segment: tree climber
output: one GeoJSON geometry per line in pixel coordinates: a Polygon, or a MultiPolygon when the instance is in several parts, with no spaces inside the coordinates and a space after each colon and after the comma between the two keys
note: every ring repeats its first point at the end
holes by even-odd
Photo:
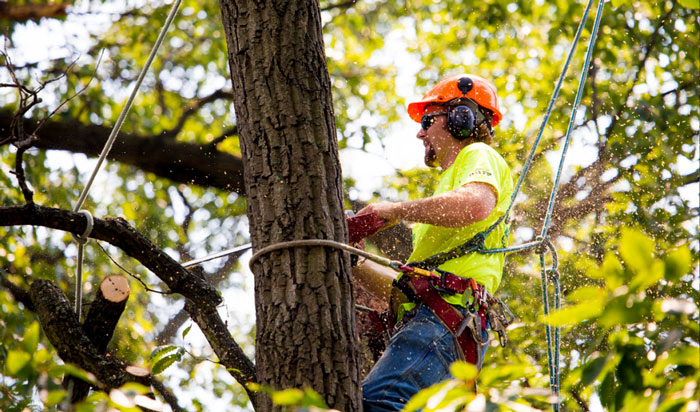
{"type": "MultiPolygon", "coordinates": [[[[504,345],[503,324],[487,307],[496,302],[491,296],[500,284],[504,260],[504,253],[490,254],[470,253],[448,260],[436,267],[426,267],[440,277],[424,278],[419,283],[406,274],[398,274],[387,267],[365,260],[353,267],[354,277],[375,296],[392,301],[391,306],[396,310],[398,323],[385,351],[363,383],[363,403],[365,412],[401,410],[407,401],[420,390],[449,377],[449,364],[460,359],[473,363],[480,369],[488,344],[488,326],[497,331],[504,345]]],[[[399,220],[417,222],[413,229],[413,251],[409,261],[419,263],[438,253],[449,251],[465,243],[497,221],[506,212],[513,190],[511,172],[505,160],[490,145],[494,132],[492,126],[496,126],[502,118],[494,85],[477,76],[465,74],[448,77],[438,82],[420,101],[409,104],[408,115],[422,126],[416,135],[425,145],[425,164],[430,167],[440,167],[443,171],[433,196],[413,201],[372,204],[359,211],[358,216],[372,212],[389,223],[399,220]]],[[[502,221],[483,241],[486,248],[506,247],[508,242],[508,222],[502,221]]]]}

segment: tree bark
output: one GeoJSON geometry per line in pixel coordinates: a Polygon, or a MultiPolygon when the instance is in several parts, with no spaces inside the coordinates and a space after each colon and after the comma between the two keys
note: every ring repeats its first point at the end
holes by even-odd
{"type": "MultiPolygon", "coordinates": [[[[258,2],[250,0],[220,0],[229,56],[236,112],[244,163],[244,179],[248,203],[251,238],[255,249],[294,239],[317,238],[348,241],[343,209],[341,172],[339,165],[330,83],[322,37],[319,5],[317,1],[258,2]]],[[[258,382],[278,389],[311,387],[322,395],[329,406],[347,412],[361,410],[360,379],[360,364],[355,325],[349,257],[346,253],[330,248],[311,247],[281,250],[262,257],[254,267],[256,307],[256,363],[258,382]]],[[[259,404],[259,410],[278,410],[266,399],[259,404]]]]}

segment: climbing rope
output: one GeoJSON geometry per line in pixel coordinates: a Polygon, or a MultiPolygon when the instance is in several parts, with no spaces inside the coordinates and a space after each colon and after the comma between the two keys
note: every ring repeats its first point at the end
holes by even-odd
{"type": "Polygon", "coordinates": [[[325,246],[340,249],[365,258],[381,265],[389,267],[399,271],[403,263],[398,261],[394,261],[365,251],[348,245],[344,243],[336,241],[323,239],[301,239],[276,243],[259,250],[251,258],[249,262],[249,266],[252,270],[254,263],[262,256],[273,251],[284,249],[297,247],[320,246],[325,246]]]}
{"type": "Polygon", "coordinates": [[[148,70],[154,59],[173,20],[176,15],[182,0],[176,0],[171,9],[145,64],[140,73],[129,97],[119,116],[118,120],[113,127],[94,168],[86,184],[81,193],[73,211],[81,214],[85,216],[87,220],[86,231],[80,236],[72,235],[78,246],[75,292],[75,308],[79,322],[81,317],[82,295],[82,281],[83,269],[84,247],[92,230],[93,222],[93,218],[89,211],[81,210],[86,200],[96,176],[100,169],[102,164],[110,151],[121,127],[130,109],[148,70]]]}
{"type": "Polygon", "coordinates": [[[71,234],[78,245],[76,274],[75,293],[75,302],[74,300],[75,309],[79,322],[81,321],[82,293],[82,283],[84,251],[84,246],[87,242],[93,228],[94,223],[92,215],[88,210],[79,210],[78,213],[86,217],[86,227],[84,231],[81,235],[71,234]]]}

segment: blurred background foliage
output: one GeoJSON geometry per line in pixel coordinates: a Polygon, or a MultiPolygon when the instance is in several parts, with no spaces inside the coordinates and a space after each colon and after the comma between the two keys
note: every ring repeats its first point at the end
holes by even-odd
{"type": "MultiPolygon", "coordinates": [[[[569,410],[698,410],[698,143],[700,127],[698,86],[700,17],[697,1],[618,0],[606,5],[550,234],[559,250],[565,311],[552,319],[563,324],[561,368],[563,401],[569,410]]],[[[517,174],[533,142],[586,3],[579,1],[487,0],[471,4],[452,0],[323,1],[321,5],[328,67],[332,82],[340,151],[359,151],[382,157],[396,156],[396,145],[386,146],[397,133],[412,141],[417,127],[405,116],[405,105],[446,73],[469,72],[491,79],[498,89],[504,113],[494,144],[517,174]]],[[[39,20],[16,21],[0,18],[5,50],[0,83],[8,83],[11,63],[18,80],[31,89],[60,76],[40,93],[43,101],[25,116],[40,120],[87,84],[85,92],[67,102],[52,120],[109,126],[113,125],[172,3],[142,0],[74,0],[62,13],[39,20]]],[[[239,156],[223,27],[217,2],[186,0],[122,130],[136,135],[204,145],[214,142],[218,150],[239,156]]],[[[163,345],[186,349],[162,353],[179,354],[162,374],[189,410],[248,408],[244,391],[216,361],[198,330],[184,332],[191,322],[176,316],[183,304],[179,299],[147,292],[135,278],[158,290],[158,279],[115,248],[93,242],[87,245],[85,294],[88,301],[101,277],[129,271],[132,294],[109,349],[131,363],[153,366],[152,352],[163,345]]],[[[110,162],[102,171],[85,207],[98,217],[123,216],[152,241],[180,261],[248,242],[245,198],[236,192],[174,182],[124,163],[110,162]]],[[[471,373],[468,367],[456,365],[455,380],[415,401],[429,411],[441,399],[488,410],[518,410],[513,402],[536,409],[548,409],[547,369],[538,262],[531,253],[510,254],[499,295],[519,317],[509,332],[510,346],[490,349],[477,394],[464,389],[471,373]]],[[[34,315],[0,288],[0,410],[50,409],[64,401],[59,379],[66,370],[41,332],[34,315]]],[[[68,234],[31,227],[1,227],[0,270],[3,278],[26,288],[34,279],[47,277],[71,292],[77,251],[68,234]]],[[[514,212],[513,243],[533,240],[539,233],[586,48],[580,45],[514,212]]],[[[31,149],[23,158],[37,204],[70,209],[95,161],[81,154],[31,149]]],[[[220,313],[237,339],[252,356],[254,349],[253,315],[239,306],[253,298],[245,262],[232,257],[203,266],[227,300],[220,313]]],[[[355,187],[357,176],[346,176],[348,200],[397,200],[428,196],[437,173],[418,168],[394,171],[374,193],[355,187]]],[[[16,149],[8,143],[0,147],[0,205],[22,205],[23,197],[13,173],[16,149]]],[[[135,396],[143,388],[125,388],[121,397],[95,394],[86,401],[83,411],[102,405],[128,410],[122,399],[135,396]]],[[[16,88],[0,87],[0,112],[18,108],[16,88]]],[[[592,29],[590,19],[580,44],[585,45],[592,29]]],[[[78,127],[69,139],[85,138],[78,127]]]]}

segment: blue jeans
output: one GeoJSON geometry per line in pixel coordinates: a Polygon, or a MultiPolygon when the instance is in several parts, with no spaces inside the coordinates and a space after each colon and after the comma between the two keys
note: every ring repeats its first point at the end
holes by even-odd
{"type": "MultiPolygon", "coordinates": [[[[425,305],[420,305],[404,315],[385,351],[363,382],[363,408],[365,412],[393,412],[400,411],[412,396],[422,389],[450,378],[449,365],[459,359],[455,338],[436,316],[425,305]]],[[[481,355],[485,355],[487,345],[481,355]]]]}

